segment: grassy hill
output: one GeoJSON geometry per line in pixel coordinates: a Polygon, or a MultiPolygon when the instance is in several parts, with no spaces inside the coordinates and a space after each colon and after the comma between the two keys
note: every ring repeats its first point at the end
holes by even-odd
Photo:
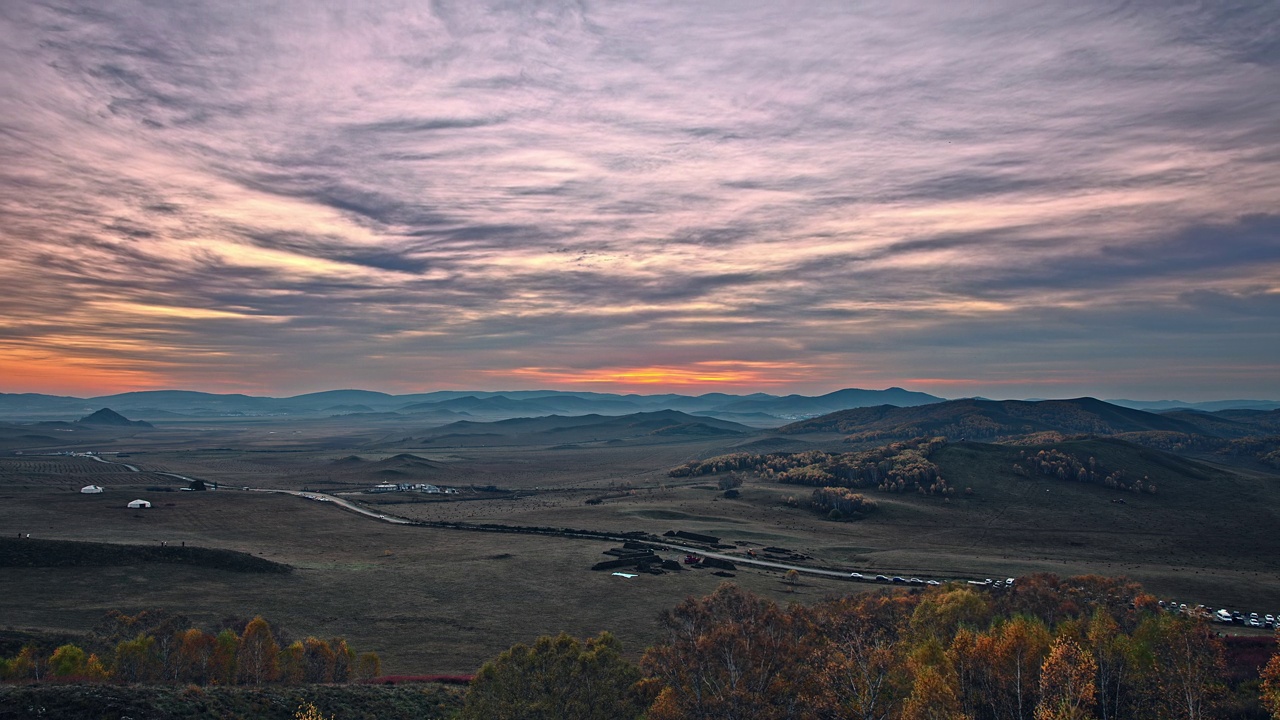
{"type": "Polygon", "coordinates": [[[689,436],[728,435],[754,433],[754,429],[741,424],[710,417],[692,415],[677,411],[664,410],[616,416],[589,415],[568,417],[558,415],[530,418],[516,418],[492,422],[459,421],[437,428],[437,439],[462,435],[481,435],[511,437],[524,436],[534,441],[551,442],[586,439],[632,438],[643,436],[689,436]]]}
{"type": "Polygon", "coordinates": [[[966,399],[913,407],[881,406],[846,410],[783,426],[778,432],[791,434],[836,432],[850,435],[852,440],[902,439],[924,436],[944,436],[951,440],[970,439],[995,439],[1049,432],[1068,434],[1111,435],[1126,432],[1154,431],[1196,433],[1202,430],[1185,420],[1117,406],[1092,398],[1065,400],[1029,401],[997,401],[966,399]]]}
{"type": "Polygon", "coordinates": [[[291,567],[245,553],[231,550],[181,546],[135,545],[4,537],[0,539],[0,567],[17,568],[113,567],[139,565],[149,563],[175,564],[246,573],[290,573],[291,567]]]}

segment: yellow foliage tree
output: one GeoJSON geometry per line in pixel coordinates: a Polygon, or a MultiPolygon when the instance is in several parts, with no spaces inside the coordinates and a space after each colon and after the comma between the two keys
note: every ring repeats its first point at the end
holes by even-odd
{"type": "Polygon", "coordinates": [[[325,715],[312,703],[307,702],[299,706],[294,716],[294,720],[334,720],[333,716],[325,715]]]}
{"type": "Polygon", "coordinates": [[[1096,695],[1095,678],[1099,667],[1092,656],[1073,641],[1060,635],[1054,642],[1041,668],[1040,683],[1040,701],[1035,710],[1035,720],[1081,720],[1094,717],[1092,710],[1096,695]]]}
{"type": "Polygon", "coordinates": [[[255,618],[247,624],[242,636],[237,657],[237,677],[241,683],[257,685],[273,681],[278,677],[279,671],[278,657],[279,649],[267,622],[260,616],[255,618]]]}

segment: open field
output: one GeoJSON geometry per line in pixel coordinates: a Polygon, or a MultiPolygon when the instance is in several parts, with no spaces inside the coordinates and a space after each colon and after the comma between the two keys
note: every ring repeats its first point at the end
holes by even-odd
{"type": "MultiPolygon", "coordinates": [[[[555,445],[539,444],[546,435],[495,435],[485,444],[423,441],[431,432],[355,423],[256,420],[161,427],[153,431],[98,431],[92,442],[26,449],[23,455],[0,456],[0,536],[144,544],[192,545],[241,551],[297,568],[289,575],[261,575],[156,563],[109,567],[7,568],[0,575],[0,608],[12,628],[72,632],[89,630],[106,611],[164,607],[211,627],[225,618],[265,615],[293,635],[346,636],[355,648],[380,652],[389,672],[468,672],[514,642],[564,630],[580,636],[609,629],[635,653],[658,637],[657,614],[691,594],[707,594],[723,579],[704,569],[626,579],[588,569],[618,543],[528,535],[473,532],[387,524],[311,500],[238,488],[306,489],[337,494],[382,513],[418,520],[568,527],[613,532],[683,530],[717,535],[738,554],[777,545],[811,557],[805,564],[932,578],[1009,577],[1035,572],[1121,574],[1139,580],[1161,597],[1262,612],[1280,611],[1280,521],[1280,478],[1264,473],[1196,464],[1122,444],[1088,440],[1073,451],[1158,479],[1160,493],[1136,495],[1093,485],[1015,476],[1010,469],[1020,447],[952,443],[935,458],[954,486],[975,492],[950,498],[872,493],[880,509],[861,522],[833,522],[785,502],[811,489],[749,479],[736,500],[722,497],[714,477],[670,478],[666,470],[682,463],[749,447],[765,450],[802,441],[764,436],[599,437],[589,430],[560,434],[555,445]],[[383,481],[458,488],[458,495],[359,492],[383,481]],[[33,454],[71,448],[124,453],[106,460],[135,465],[141,472],[85,458],[33,454]],[[160,492],[149,488],[185,486],[176,475],[220,483],[218,492],[160,492]],[[151,510],[124,509],[135,496],[153,501],[151,510]],[[104,494],[80,495],[80,486],[102,484],[104,494]]],[[[739,566],[733,581],[775,599],[809,601],[831,594],[876,589],[876,585],[810,576],[791,589],[776,571],[739,566]]],[[[802,447],[840,448],[834,436],[804,436],[802,447]]]]}

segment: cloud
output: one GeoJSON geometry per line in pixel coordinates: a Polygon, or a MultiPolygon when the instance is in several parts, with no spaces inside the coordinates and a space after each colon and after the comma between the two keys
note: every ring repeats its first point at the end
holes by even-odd
{"type": "MultiPolygon", "coordinates": [[[[750,362],[758,382],[816,391],[856,382],[987,377],[997,390],[1012,387],[990,369],[1005,368],[1044,395],[1046,378],[1120,377],[1144,350],[1215,340],[1182,372],[1170,357],[1167,377],[1212,386],[1211,365],[1265,368],[1276,309],[1280,128],[1280,11],[1274,3],[940,3],[926,8],[813,3],[799,10],[767,2],[678,4],[405,2],[220,4],[53,0],[0,7],[0,271],[23,289],[0,297],[0,357],[42,356],[128,383],[240,388],[248,375],[279,393],[348,385],[465,386],[512,371],[523,382],[567,382],[624,368],[665,368],[670,378],[699,376],[699,363],[750,362]],[[532,375],[519,368],[569,368],[578,375],[532,375]],[[153,348],[108,343],[123,332],[153,348]],[[152,359],[145,379],[123,368],[152,359]]],[[[1273,372],[1240,372],[1230,393],[1280,394],[1273,372]]]]}

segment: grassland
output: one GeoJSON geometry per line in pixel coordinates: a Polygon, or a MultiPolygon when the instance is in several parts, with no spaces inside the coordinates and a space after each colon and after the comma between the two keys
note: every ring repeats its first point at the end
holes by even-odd
{"type": "MultiPolygon", "coordinates": [[[[748,479],[738,499],[724,499],[711,477],[670,479],[666,470],[687,461],[748,448],[840,447],[838,436],[762,437],[558,434],[551,445],[544,435],[498,435],[451,445],[422,428],[388,428],[381,423],[255,420],[95,432],[91,439],[23,449],[24,455],[0,457],[0,536],[149,545],[185,545],[238,551],[294,567],[288,575],[267,575],[146,561],[111,566],[6,568],[0,575],[0,607],[11,629],[74,634],[91,628],[106,611],[166,607],[210,627],[229,617],[268,616],[292,635],[346,636],[355,648],[379,651],[389,672],[466,673],[514,642],[564,630],[580,636],[611,629],[633,653],[657,639],[657,614],[690,594],[707,594],[723,579],[703,569],[625,579],[589,569],[614,542],[460,531],[385,524],[309,499],[240,490],[247,487],[356,493],[378,482],[423,482],[460,489],[452,496],[405,493],[344,495],[379,511],[408,518],[660,533],[677,528],[716,535],[742,552],[772,544],[810,555],[815,565],[938,578],[1003,577],[1038,572],[1128,575],[1166,598],[1275,613],[1280,602],[1280,516],[1280,477],[1252,470],[1191,462],[1122,443],[1091,439],[1059,446],[1112,467],[1158,479],[1158,495],[1136,495],[1102,487],[1013,474],[1019,447],[954,442],[933,458],[953,486],[974,492],[945,498],[875,494],[880,510],[861,522],[831,522],[786,502],[809,489],[748,479]],[[32,455],[64,448],[121,452],[141,473],[81,457],[32,455]],[[221,484],[217,492],[178,492],[184,482],[165,472],[221,484]],[[123,507],[137,496],[155,505],[140,512],[123,507]],[[89,483],[107,488],[100,496],[77,493],[89,483]]],[[[876,586],[814,576],[788,587],[780,572],[738,567],[735,582],[774,599],[806,601],[876,586]]]]}

